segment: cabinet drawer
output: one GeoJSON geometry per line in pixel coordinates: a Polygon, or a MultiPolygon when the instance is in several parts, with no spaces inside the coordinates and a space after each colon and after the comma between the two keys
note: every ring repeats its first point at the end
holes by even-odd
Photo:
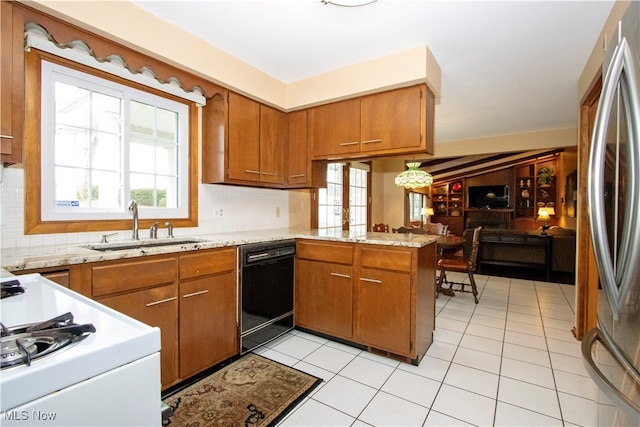
{"type": "Polygon", "coordinates": [[[297,257],[307,259],[346,264],[353,264],[353,246],[349,244],[332,243],[309,241],[298,241],[297,246],[297,257]]]}
{"type": "Polygon", "coordinates": [[[174,283],[177,279],[177,266],[176,257],[149,260],[117,263],[106,265],[98,265],[91,267],[92,287],[92,293],[93,297],[98,297],[119,292],[128,291],[163,284],[174,283]]]}
{"type": "Polygon", "coordinates": [[[363,267],[367,267],[409,272],[411,269],[412,261],[411,263],[412,255],[410,251],[402,250],[396,250],[362,247],[361,252],[361,263],[363,267]]]}
{"type": "Polygon", "coordinates": [[[184,255],[181,255],[179,259],[180,274],[180,279],[185,279],[213,274],[235,270],[237,263],[236,247],[202,252],[184,255]]]}

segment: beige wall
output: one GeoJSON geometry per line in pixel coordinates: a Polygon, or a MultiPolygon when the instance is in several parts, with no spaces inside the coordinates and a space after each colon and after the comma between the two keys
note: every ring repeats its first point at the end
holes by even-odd
{"type": "Polygon", "coordinates": [[[455,157],[463,155],[472,155],[535,150],[549,148],[574,147],[577,145],[577,128],[567,128],[565,129],[548,130],[542,131],[471,139],[438,143],[436,146],[436,152],[434,157],[439,158],[455,157]]]}

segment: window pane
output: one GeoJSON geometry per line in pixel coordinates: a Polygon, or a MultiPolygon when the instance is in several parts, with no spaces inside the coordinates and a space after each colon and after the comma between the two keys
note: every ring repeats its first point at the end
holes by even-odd
{"type": "Polygon", "coordinates": [[[178,148],[176,144],[172,143],[168,143],[158,142],[156,149],[156,173],[166,175],[177,175],[178,169],[178,148]]]}
{"type": "Polygon", "coordinates": [[[92,128],[101,131],[115,134],[119,134],[123,131],[121,129],[122,117],[122,103],[120,98],[102,94],[97,92],[93,92],[92,101],[92,128]]]}
{"type": "Polygon", "coordinates": [[[130,129],[133,134],[137,134],[141,136],[155,137],[155,107],[138,102],[132,101],[130,104],[130,129]]]}
{"type": "Polygon", "coordinates": [[[90,167],[90,149],[89,145],[90,133],[87,129],[73,128],[66,126],[57,126],[54,144],[54,158],[55,165],[66,166],[72,166],[84,168],[90,167]]]}
{"type": "Polygon", "coordinates": [[[165,177],[159,176],[157,179],[156,195],[157,199],[157,207],[178,208],[178,181],[176,177],[165,177]]]}
{"type": "Polygon", "coordinates": [[[106,133],[94,132],[91,147],[92,152],[91,153],[92,165],[94,169],[99,169],[119,172],[121,169],[121,139],[119,135],[110,134],[106,133]]]}
{"type": "Polygon", "coordinates": [[[107,172],[95,172],[91,173],[87,170],[60,167],[56,169],[55,182],[55,196],[56,206],[61,207],[95,208],[118,209],[121,205],[121,186],[119,180],[119,173],[107,172]]]}
{"type": "Polygon", "coordinates": [[[62,207],[69,206],[73,203],[80,207],[89,207],[88,190],[90,181],[85,169],[76,169],[61,167],[55,169],[55,200],[56,206],[62,207]]]}
{"type": "Polygon", "coordinates": [[[91,176],[92,176],[91,186],[92,190],[91,207],[96,208],[117,209],[122,207],[122,186],[120,180],[121,175],[119,171],[114,172],[102,171],[94,171],[91,176]]]}
{"type": "Polygon", "coordinates": [[[177,140],[177,121],[178,117],[176,113],[172,111],[169,111],[159,108],[157,110],[157,136],[167,140],[173,142],[177,140]]]}
{"type": "Polygon", "coordinates": [[[136,137],[132,137],[130,143],[130,168],[131,172],[135,172],[153,174],[155,171],[155,145],[153,141],[148,139],[144,139],[136,137]]]}
{"type": "Polygon", "coordinates": [[[152,207],[156,206],[156,197],[155,178],[153,175],[137,174],[130,174],[130,194],[131,198],[137,201],[138,206],[152,207]]]}
{"type": "Polygon", "coordinates": [[[90,90],[84,89],[56,81],[55,88],[55,120],[57,124],[62,124],[86,128],[90,127],[90,116],[91,112],[90,103],[90,90]]]}

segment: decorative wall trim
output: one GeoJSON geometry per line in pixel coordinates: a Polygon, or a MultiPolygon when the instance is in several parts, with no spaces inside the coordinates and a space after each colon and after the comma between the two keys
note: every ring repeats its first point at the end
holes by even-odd
{"type": "Polygon", "coordinates": [[[144,66],[138,69],[132,69],[120,55],[113,54],[104,58],[98,57],[91,47],[81,40],[74,40],[67,43],[60,43],[43,27],[35,23],[25,23],[25,50],[29,51],[32,47],[70,60],[120,77],[194,102],[200,106],[205,105],[206,101],[202,90],[198,85],[188,90],[184,88],[178,77],[172,75],[165,80],[159,78],[150,66],[144,66]]]}

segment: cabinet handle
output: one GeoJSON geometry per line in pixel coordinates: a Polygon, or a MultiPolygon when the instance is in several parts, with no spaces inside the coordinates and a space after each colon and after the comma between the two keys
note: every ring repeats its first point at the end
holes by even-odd
{"type": "Polygon", "coordinates": [[[359,144],[359,141],[355,141],[351,142],[347,142],[341,143],[338,145],[342,146],[355,145],[359,144]]]}
{"type": "Polygon", "coordinates": [[[368,140],[362,141],[362,144],[366,144],[373,143],[381,142],[381,139],[370,139],[372,140],[368,140]]]}
{"type": "Polygon", "coordinates": [[[13,139],[13,136],[12,135],[8,135],[0,134],[0,138],[7,139],[13,139]]]}
{"type": "Polygon", "coordinates": [[[204,294],[209,292],[209,290],[202,290],[200,291],[188,294],[186,294],[181,297],[186,298],[187,298],[199,295],[204,294]]]}
{"type": "Polygon", "coordinates": [[[361,281],[369,282],[374,283],[382,283],[382,280],[374,279],[364,278],[360,278],[361,281]]]}
{"type": "Polygon", "coordinates": [[[349,275],[333,272],[330,274],[333,276],[345,278],[351,278],[351,276],[349,275]]]}
{"type": "Polygon", "coordinates": [[[261,175],[276,176],[276,173],[264,172],[260,172],[263,174],[261,175]]]}
{"type": "Polygon", "coordinates": [[[170,298],[169,298],[153,302],[147,303],[146,306],[149,307],[159,304],[160,304],[172,301],[177,299],[177,297],[172,297],[170,298]]]}
{"type": "Polygon", "coordinates": [[[258,174],[262,173],[260,171],[250,170],[246,170],[243,172],[253,174],[258,174]]]}
{"type": "Polygon", "coordinates": [[[307,176],[303,173],[299,174],[297,174],[289,175],[289,178],[294,178],[303,177],[307,176]]]}

